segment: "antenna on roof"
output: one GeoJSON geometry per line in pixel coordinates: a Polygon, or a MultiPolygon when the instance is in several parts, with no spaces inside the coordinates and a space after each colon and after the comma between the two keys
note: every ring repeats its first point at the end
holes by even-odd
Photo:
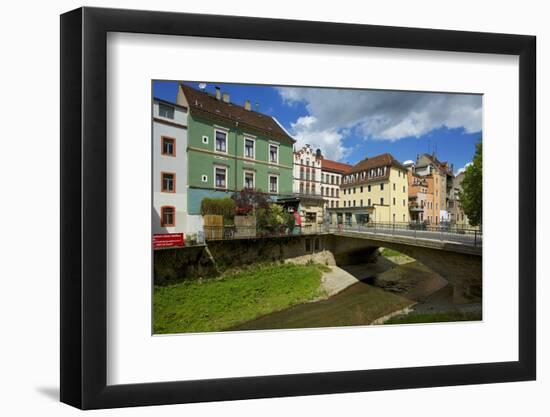
{"type": "Polygon", "coordinates": [[[200,83],[199,84],[199,89],[202,91],[204,91],[207,85],[206,83],[202,82],[200,83]]]}

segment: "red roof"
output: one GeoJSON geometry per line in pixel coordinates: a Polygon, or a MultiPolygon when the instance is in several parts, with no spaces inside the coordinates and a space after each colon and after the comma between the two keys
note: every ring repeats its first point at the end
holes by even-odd
{"type": "Polygon", "coordinates": [[[388,153],[384,153],[361,161],[352,167],[351,172],[358,172],[365,171],[369,169],[382,167],[385,166],[394,166],[405,169],[400,162],[395,159],[392,155],[388,153]]]}
{"type": "Polygon", "coordinates": [[[242,106],[230,102],[226,102],[221,99],[218,100],[216,97],[205,92],[197,90],[184,84],[180,84],[189,104],[191,114],[218,120],[228,121],[232,124],[238,123],[241,127],[255,129],[270,136],[287,140],[294,144],[295,141],[273,117],[268,115],[251,110],[247,110],[242,106]]]}
{"type": "Polygon", "coordinates": [[[321,164],[322,170],[334,172],[342,174],[344,174],[348,172],[352,169],[352,165],[346,164],[323,158],[321,162],[321,164]]]}

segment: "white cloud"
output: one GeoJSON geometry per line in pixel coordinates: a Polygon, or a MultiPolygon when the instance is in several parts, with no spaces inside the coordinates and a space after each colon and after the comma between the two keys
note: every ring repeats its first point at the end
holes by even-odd
{"type": "Polygon", "coordinates": [[[467,167],[473,165],[473,163],[471,162],[469,162],[465,164],[465,166],[459,169],[458,170],[455,175],[458,175],[462,173],[463,172],[465,172],[467,167]]]}
{"type": "MultiPolygon", "coordinates": [[[[284,102],[289,105],[300,102],[304,103],[309,115],[298,119],[292,126],[294,134],[312,141],[317,134],[333,137],[339,137],[339,142],[352,131],[358,132],[368,139],[394,141],[411,136],[418,137],[440,127],[455,128],[463,127],[466,133],[481,132],[482,106],[481,96],[477,95],[355,90],[281,87],[277,89],[284,102]]],[[[340,152],[345,152],[345,148],[333,145],[340,152]]]]}
{"type": "Polygon", "coordinates": [[[341,160],[350,154],[350,150],[342,145],[343,134],[336,129],[322,129],[318,128],[318,120],[313,116],[305,116],[297,119],[297,121],[291,124],[291,129],[293,137],[297,140],[296,145],[297,150],[306,144],[310,145],[315,149],[320,148],[327,159],[341,160]]]}

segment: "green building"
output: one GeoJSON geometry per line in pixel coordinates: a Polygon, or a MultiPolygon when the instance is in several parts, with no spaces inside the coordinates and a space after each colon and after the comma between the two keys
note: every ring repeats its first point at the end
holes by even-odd
{"type": "Polygon", "coordinates": [[[193,215],[200,214],[200,205],[203,198],[223,198],[243,189],[253,189],[270,195],[275,198],[292,194],[293,188],[293,145],[295,141],[273,117],[252,110],[248,100],[243,106],[231,102],[228,93],[222,93],[217,87],[214,96],[180,83],[176,103],[189,109],[187,129],[188,144],[187,148],[188,164],[187,180],[188,214],[193,215]]]}

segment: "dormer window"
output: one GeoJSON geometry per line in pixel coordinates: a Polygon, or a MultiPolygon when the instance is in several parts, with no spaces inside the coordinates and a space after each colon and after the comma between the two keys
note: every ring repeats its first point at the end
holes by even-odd
{"type": "Polygon", "coordinates": [[[174,119],[174,111],[175,113],[174,107],[168,105],[163,103],[159,103],[159,116],[164,118],[173,119],[174,119]]]}

